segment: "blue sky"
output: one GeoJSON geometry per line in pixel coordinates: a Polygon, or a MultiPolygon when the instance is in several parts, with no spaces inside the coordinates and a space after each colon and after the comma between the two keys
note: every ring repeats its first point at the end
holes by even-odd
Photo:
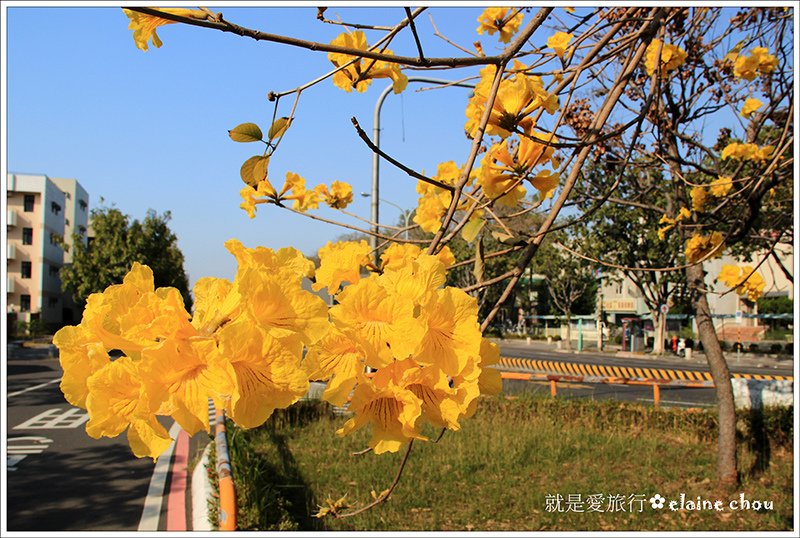
{"type": "MultiPolygon", "coordinates": [[[[262,206],[253,221],[239,208],[240,164],[258,151],[255,145],[233,143],[226,130],[248,120],[268,127],[272,112],[266,93],[290,89],[331,69],[326,55],[203,29],[170,24],[157,30],[165,46],[144,53],[135,47],[124,12],[114,7],[14,7],[7,10],[8,171],[77,178],[90,194],[93,207],[101,199],[138,219],[149,209],[172,212],[171,226],[186,257],[186,267],[192,283],[202,276],[234,277],[235,263],[222,244],[234,236],[248,246],[294,246],[309,255],[345,231],[269,206],[262,206]]],[[[363,94],[343,92],[328,80],[304,92],[295,121],[270,164],[270,176],[280,185],[287,170],[301,174],[310,185],[337,180],[350,181],[357,196],[351,210],[368,217],[370,202],[356,193],[370,189],[371,155],[350,124],[351,115],[371,134],[374,102],[388,81],[379,79],[363,94]]],[[[444,91],[406,92],[388,97],[382,112],[382,148],[412,167],[432,172],[441,160],[465,161],[470,146],[462,131],[468,90],[452,89],[444,91]]],[[[328,42],[344,29],[316,21],[316,8],[214,8],[236,24],[328,42]]],[[[468,48],[476,38],[478,8],[430,8],[439,31],[468,48]]],[[[382,162],[381,197],[408,209],[416,205],[415,182],[382,162]]],[[[362,9],[330,7],[325,16],[390,25],[404,17],[402,8],[362,9]]],[[[462,54],[434,36],[429,17],[425,13],[418,20],[427,55],[453,56],[462,54]]],[[[400,36],[391,47],[397,54],[415,54],[410,34],[400,36]]],[[[400,218],[398,208],[382,203],[382,221],[393,224],[400,218]]],[[[481,38],[487,54],[499,47],[496,36],[481,38]]],[[[288,115],[293,97],[282,98],[279,115],[288,115]]],[[[337,212],[320,208],[318,215],[337,218],[337,212]]],[[[460,71],[465,77],[477,72],[473,69],[460,71]]]]}
{"type": "MultiPolygon", "coordinates": [[[[327,55],[210,30],[173,24],[158,29],[164,47],[143,52],[135,47],[125,14],[117,7],[17,7],[7,8],[7,171],[77,178],[90,193],[92,207],[101,199],[135,218],[143,218],[149,209],[172,212],[171,227],[179,238],[191,284],[203,276],[233,277],[237,264],[222,244],[235,236],[247,246],[294,247],[309,255],[347,231],[270,206],[262,206],[252,221],[241,208],[239,167],[247,158],[261,151],[260,145],[232,143],[226,131],[243,122],[256,122],[266,131],[274,111],[266,93],[291,89],[331,70],[327,55]]],[[[357,196],[349,210],[368,218],[370,201],[357,193],[371,190],[371,153],[354,131],[350,119],[354,115],[370,135],[376,98],[390,82],[375,80],[366,93],[346,93],[327,80],[303,92],[294,123],[270,163],[270,179],[279,187],[288,170],[302,175],[310,186],[339,180],[351,183],[357,196]]],[[[401,95],[390,95],[383,107],[381,145],[389,154],[413,168],[433,174],[439,162],[450,160],[462,165],[471,147],[463,132],[468,90],[457,88],[419,92],[420,84],[413,84],[401,95]]],[[[317,7],[209,7],[234,23],[270,32],[330,43],[344,28],[316,20],[317,7]]],[[[427,56],[460,56],[464,54],[434,35],[430,15],[441,33],[468,49],[479,39],[488,55],[502,49],[496,36],[480,36],[475,32],[481,7],[431,7],[416,20],[427,56]]],[[[408,209],[416,207],[415,181],[383,161],[381,165],[381,198],[408,209]]],[[[402,7],[373,8],[329,7],[327,18],[391,26],[405,16],[402,7]]],[[[403,31],[390,46],[396,54],[417,55],[411,32],[403,31]]],[[[449,72],[406,72],[455,80],[478,74],[476,67],[449,72]]],[[[396,224],[401,214],[393,204],[381,203],[381,222],[396,224]]],[[[549,22],[531,41],[542,47],[553,30],[549,22]]],[[[323,207],[314,214],[360,224],[323,207]]],[[[294,96],[283,97],[278,115],[289,115],[294,96]]],[[[566,18],[563,9],[555,9],[553,25],[566,18]]],[[[368,31],[370,44],[384,34],[368,31]]],[[[706,131],[715,137],[716,127],[706,131]]]]}

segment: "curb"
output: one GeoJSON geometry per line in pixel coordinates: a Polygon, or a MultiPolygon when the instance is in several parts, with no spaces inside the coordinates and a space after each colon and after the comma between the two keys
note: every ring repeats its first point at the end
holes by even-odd
{"type": "Polygon", "coordinates": [[[191,531],[212,531],[208,507],[212,494],[211,484],[206,470],[208,466],[213,466],[213,463],[209,461],[211,443],[207,443],[201,458],[195,467],[191,479],[191,492],[192,514],[191,531]]]}

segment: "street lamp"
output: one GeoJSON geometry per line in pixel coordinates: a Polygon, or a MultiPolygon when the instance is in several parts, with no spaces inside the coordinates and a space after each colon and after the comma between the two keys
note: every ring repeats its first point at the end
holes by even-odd
{"type": "MultiPolygon", "coordinates": [[[[372,163],[371,216],[372,225],[371,226],[370,246],[374,253],[375,260],[375,264],[378,265],[379,254],[377,251],[377,235],[379,231],[379,158],[378,152],[373,152],[372,163]]],[[[393,90],[393,85],[388,85],[378,97],[374,110],[373,131],[372,141],[376,148],[380,148],[380,113],[382,105],[386,98],[393,90]]],[[[474,84],[452,81],[441,79],[419,76],[411,76],[407,78],[408,82],[424,82],[449,85],[459,87],[474,88],[474,84]]]]}
{"type": "MultiPolygon", "coordinates": [[[[397,204],[386,199],[380,198],[379,202],[385,203],[393,206],[399,210],[403,219],[404,225],[403,223],[404,229],[403,235],[404,239],[408,239],[408,220],[410,215],[410,211],[407,211],[403,208],[397,204]]],[[[359,194],[363,197],[368,198],[372,196],[368,193],[362,192],[359,194]]]]}

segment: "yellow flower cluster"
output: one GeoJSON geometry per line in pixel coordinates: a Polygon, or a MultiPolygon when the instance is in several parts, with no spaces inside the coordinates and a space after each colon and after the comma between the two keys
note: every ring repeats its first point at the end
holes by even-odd
{"type": "Polygon", "coordinates": [[[707,235],[695,234],[687,241],[684,252],[688,263],[694,263],[708,258],[721,256],[721,249],[723,245],[723,237],[721,233],[717,232],[712,232],[707,235]]]}
{"type": "MultiPolygon", "coordinates": [[[[355,88],[357,92],[365,92],[374,78],[392,78],[394,93],[400,93],[407,87],[408,79],[401,71],[399,64],[341,53],[328,53],[328,59],[337,67],[343,67],[332,76],[334,85],[348,92],[355,88]]],[[[364,31],[358,30],[351,33],[345,32],[334,39],[331,44],[358,50],[366,51],[368,47],[364,31]]],[[[390,50],[381,48],[380,52],[384,54],[393,54],[390,50]]]]}
{"type": "Polygon", "coordinates": [[[751,302],[755,302],[760,298],[763,293],[765,285],[765,281],[759,273],[754,271],[753,267],[748,265],[742,267],[735,265],[723,265],[722,269],[716,279],[724,283],[730,288],[734,288],[739,295],[746,296],[751,302]]]}
{"type": "Polygon", "coordinates": [[[756,98],[748,98],[745,102],[741,111],[740,115],[745,118],[750,118],[762,105],[763,107],[763,102],[756,98]]]}
{"type": "Polygon", "coordinates": [[[313,275],[314,265],[295,249],[247,249],[234,239],[225,244],[236,257],[240,265],[234,282],[217,278],[201,278],[194,287],[196,309],[192,317],[185,311],[182,298],[175,288],[154,288],[152,270],[136,262],[123,281],[89,297],[81,324],[63,328],[54,336],[64,374],[60,385],[68,402],[88,410],[87,433],[94,438],[115,437],[126,430],[132,450],[139,457],[157,458],[172,440],[156,416],[171,416],[190,435],[209,428],[208,401],[209,397],[237,423],[247,428],[261,425],[276,408],[286,407],[306,393],[309,384],[301,366],[302,346],[314,344],[328,331],[327,306],[323,300],[300,287],[302,278],[313,275]],[[121,350],[125,355],[111,361],[109,350],[121,350]]]}
{"type": "Polygon", "coordinates": [[[760,75],[772,73],[777,65],[777,59],[774,55],[770,54],[767,48],[763,47],[756,47],[752,49],[750,56],[738,55],[735,60],[733,72],[735,76],[751,81],[760,75]]]}
{"type": "MultiPolygon", "coordinates": [[[[486,129],[486,134],[500,136],[505,138],[520,128],[526,133],[530,133],[535,125],[530,115],[537,109],[543,109],[553,115],[559,108],[558,96],[546,90],[541,77],[524,74],[526,67],[515,59],[513,73],[501,81],[486,129]]],[[[484,112],[496,70],[496,66],[488,66],[480,70],[480,79],[466,108],[467,121],[464,129],[471,138],[475,136],[484,112]]]]}
{"type": "MultiPolygon", "coordinates": [[[[483,368],[499,360],[498,348],[482,338],[477,321],[478,307],[475,299],[455,288],[445,286],[445,264],[435,256],[421,255],[411,249],[392,252],[384,260],[384,272],[359,279],[336,295],[337,304],[330,309],[331,329],[320,341],[310,347],[304,364],[312,380],[330,380],[322,398],[336,405],[343,405],[352,391],[350,409],[355,415],[336,433],[344,435],[367,425],[372,425],[372,437],[369,445],[376,453],[395,452],[412,439],[426,439],[421,432],[424,423],[453,430],[459,429],[459,420],[473,414],[478,394],[500,391],[501,381],[497,370],[483,368]],[[366,366],[378,370],[373,375],[365,374],[366,366]]],[[[355,265],[350,256],[342,268],[352,270],[355,265]]]]}
{"type": "Polygon", "coordinates": [[[660,68],[660,73],[665,74],[678,68],[686,61],[687,54],[683,49],[675,45],[664,43],[658,39],[653,39],[646,49],[645,56],[645,65],[647,74],[652,76],[656,70],[656,66],[658,62],[658,51],[661,47],[660,68]]]}
{"type": "Polygon", "coordinates": [[[658,223],[666,225],[658,230],[658,236],[660,240],[664,240],[666,233],[675,227],[680,222],[687,219],[691,216],[691,212],[683,206],[675,218],[671,218],[664,214],[658,223]]]}
{"type": "Polygon", "coordinates": [[[734,142],[727,145],[723,150],[721,155],[721,159],[734,158],[744,160],[763,161],[770,159],[775,148],[770,145],[759,148],[755,143],[740,143],[734,142]]]}
{"type": "Polygon", "coordinates": [[[490,7],[485,9],[478,18],[479,25],[477,29],[477,33],[483,35],[485,32],[492,36],[499,31],[499,40],[504,43],[508,43],[513,35],[517,32],[523,19],[523,15],[520,9],[507,7],[490,7]]]}
{"type": "Polygon", "coordinates": [[[548,39],[547,43],[547,47],[552,48],[557,56],[562,59],[566,51],[569,42],[574,36],[571,34],[559,31],[548,39]]]}
{"type": "Polygon", "coordinates": [[[697,212],[704,211],[709,201],[715,198],[723,198],[731,190],[733,183],[732,177],[721,176],[706,186],[699,186],[693,187],[690,194],[692,201],[692,209],[697,212]]]}
{"type": "MultiPolygon", "coordinates": [[[[419,180],[416,189],[420,196],[413,221],[418,224],[422,230],[431,233],[438,231],[441,225],[441,219],[445,214],[452,200],[452,196],[450,192],[435,185],[419,180]]],[[[432,178],[448,185],[455,185],[459,179],[461,171],[454,161],[448,161],[439,164],[436,175],[432,178]]],[[[475,175],[474,169],[467,186],[471,185],[475,175]]],[[[462,203],[460,208],[465,208],[466,204],[462,203]]]]}
{"type": "Polygon", "coordinates": [[[345,209],[353,200],[352,188],[349,184],[339,181],[334,181],[331,185],[330,189],[324,184],[317,185],[314,189],[307,189],[304,178],[293,172],[287,172],[285,181],[281,191],[277,192],[266,177],[259,182],[255,188],[248,184],[239,191],[243,201],[240,205],[241,209],[245,210],[250,218],[254,218],[256,213],[256,205],[266,203],[274,203],[285,200],[293,200],[293,208],[302,212],[319,207],[320,199],[330,207],[334,209],[345,209]]]}
{"type": "Polygon", "coordinates": [[[538,190],[543,199],[551,196],[560,179],[559,174],[547,169],[541,170],[534,175],[532,168],[550,162],[555,169],[558,161],[552,156],[555,148],[551,145],[558,142],[553,133],[534,133],[529,137],[521,137],[513,152],[509,151],[509,141],[505,140],[492,146],[483,159],[478,174],[478,183],[487,197],[494,200],[499,205],[515,207],[526,194],[526,190],[522,183],[526,179],[538,190]]]}

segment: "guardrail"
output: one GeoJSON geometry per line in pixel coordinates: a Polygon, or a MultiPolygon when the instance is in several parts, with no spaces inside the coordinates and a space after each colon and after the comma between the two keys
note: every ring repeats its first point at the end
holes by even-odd
{"type": "Polygon", "coordinates": [[[501,378],[506,379],[531,381],[536,380],[549,381],[551,396],[555,398],[557,394],[557,382],[608,384],[643,385],[652,385],[654,406],[660,407],[660,386],[679,386],[687,388],[714,388],[714,383],[710,381],[694,381],[652,378],[634,378],[599,376],[581,376],[554,374],[501,371],[501,378]]]}
{"type": "Polygon", "coordinates": [[[236,495],[228,448],[225,421],[225,414],[223,410],[216,410],[216,417],[215,441],[216,445],[216,466],[219,488],[219,531],[235,531],[237,527],[236,516],[236,495]]]}

